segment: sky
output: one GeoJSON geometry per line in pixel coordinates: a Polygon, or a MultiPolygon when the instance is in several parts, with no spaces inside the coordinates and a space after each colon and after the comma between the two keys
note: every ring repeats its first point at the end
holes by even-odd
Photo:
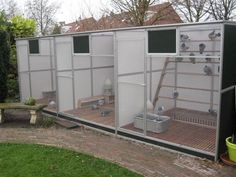
{"type": "MultiPolygon", "coordinates": [[[[60,8],[57,13],[56,16],[56,21],[60,22],[64,21],[67,23],[72,22],[79,18],[81,15],[82,17],[82,18],[91,16],[91,13],[94,14],[95,18],[98,18],[101,13],[101,9],[110,5],[110,0],[48,0],[51,2],[56,2],[59,4],[60,8]]],[[[25,7],[24,8],[25,2],[28,0],[16,0],[16,1],[19,5],[21,9],[24,9],[25,7]]]]}

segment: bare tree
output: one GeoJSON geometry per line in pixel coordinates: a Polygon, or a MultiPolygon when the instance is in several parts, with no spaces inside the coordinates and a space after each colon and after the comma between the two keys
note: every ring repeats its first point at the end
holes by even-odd
{"type": "Polygon", "coordinates": [[[0,8],[2,11],[3,9],[5,13],[8,18],[10,18],[14,16],[22,14],[21,13],[21,12],[16,1],[14,0],[0,0],[0,8]]]}
{"type": "Polygon", "coordinates": [[[26,4],[28,15],[29,17],[34,19],[37,23],[38,28],[41,35],[47,35],[52,28],[52,27],[55,23],[54,17],[56,13],[59,8],[59,6],[57,3],[53,2],[51,3],[47,0],[28,0],[26,4]]]}
{"type": "Polygon", "coordinates": [[[184,21],[191,22],[198,22],[202,20],[207,20],[209,17],[209,8],[210,10],[209,4],[209,0],[172,0],[172,2],[175,8],[179,14],[180,14],[184,21]]]}
{"type": "Polygon", "coordinates": [[[149,7],[150,6],[160,1],[158,0],[111,0],[113,9],[117,12],[123,15],[128,22],[129,20],[129,23],[135,26],[143,26],[145,22],[145,17],[149,7]]]}
{"type": "Polygon", "coordinates": [[[210,12],[209,12],[212,17],[216,20],[229,20],[234,18],[235,16],[235,12],[234,14],[236,7],[236,0],[209,0],[210,4],[210,12]]]}

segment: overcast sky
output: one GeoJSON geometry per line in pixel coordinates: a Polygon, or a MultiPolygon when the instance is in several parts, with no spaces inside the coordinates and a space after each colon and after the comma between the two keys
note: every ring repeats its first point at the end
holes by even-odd
{"type": "MultiPolygon", "coordinates": [[[[74,21],[80,17],[82,15],[88,17],[92,13],[88,12],[91,11],[94,15],[95,13],[95,17],[98,17],[101,13],[100,14],[102,8],[109,6],[110,2],[109,0],[48,0],[51,2],[58,2],[60,6],[60,8],[58,12],[57,11],[56,19],[58,22],[63,21],[70,22],[74,21]]],[[[25,2],[28,0],[16,0],[19,5],[21,9],[24,9],[25,2]]]]}

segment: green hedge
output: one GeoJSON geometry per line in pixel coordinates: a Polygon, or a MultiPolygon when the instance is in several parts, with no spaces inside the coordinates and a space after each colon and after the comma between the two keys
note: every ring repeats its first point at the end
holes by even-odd
{"type": "Polygon", "coordinates": [[[7,86],[7,78],[9,66],[10,54],[10,50],[9,35],[6,31],[0,30],[0,102],[4,102],[4,101],[7,96],[8,91],[7,86]]]}

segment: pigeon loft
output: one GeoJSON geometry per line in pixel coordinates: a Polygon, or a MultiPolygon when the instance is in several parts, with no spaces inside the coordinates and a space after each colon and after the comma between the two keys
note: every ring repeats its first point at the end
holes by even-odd
{"type": "Polygon", "coordinates": [[[50,103],[51,107],[44,108],[44,112],[79,122],[91,127],[119,135],[202,157],[214,160],[218,159],[220,155],[226,151],[225,139],[233,134],[235,127],[235,116],[236,54],[235,50],[236,40],[236,22],[217,21],[206,23],[193,23],[135,27],[56,35],[16,39],[20,92],[21,102],[31,96],[36,98],[38,103],[46,104],[50,103]],[[155,114],[156,117],[168,117],[168,124],[162,126],[162,131],[154,131],[157,121],[148,119],[150,114],[155,114]],[[48,97],[55,97],[52,102],[48,97]],[[137,118],[142,113],[142,117],[137,118]]]}

